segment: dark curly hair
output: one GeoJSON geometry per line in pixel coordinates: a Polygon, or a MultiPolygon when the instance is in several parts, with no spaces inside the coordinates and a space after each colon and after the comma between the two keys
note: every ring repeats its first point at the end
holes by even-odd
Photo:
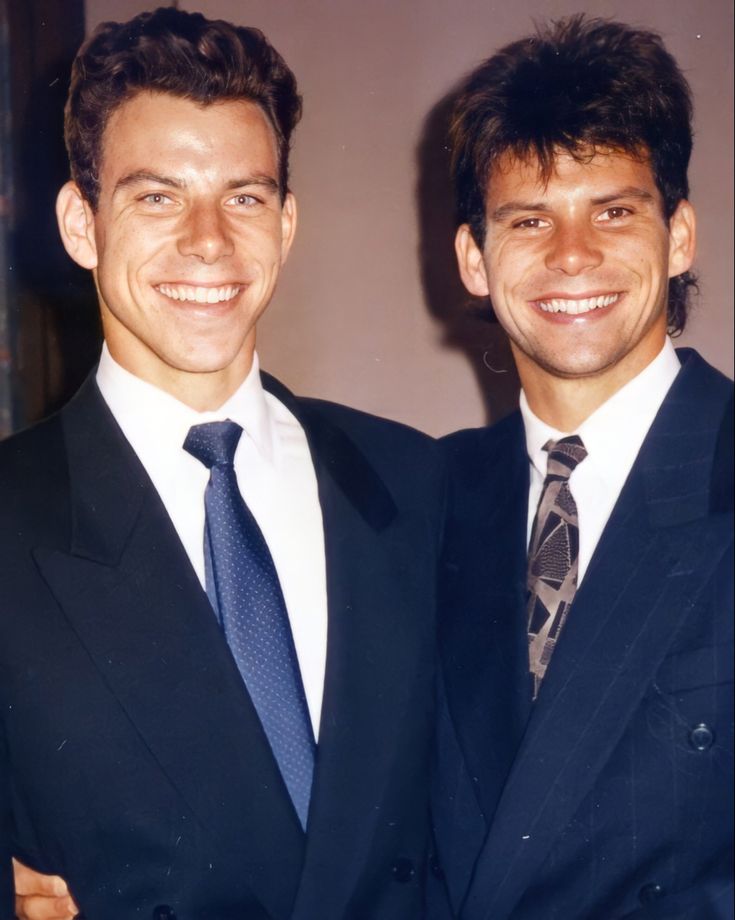
{"type": "Polygon", "coordinates": [[[203,15],[163,7],[151,12],[144,12],[125,23],[107,22],[101,24],[81,47],[73,63],[70,88],[65,111],[65,139],[73,178],[95,211],[98,205],[100,165],[104,130],[113,111],[142,90],[167,93],[205,105],[224,100],[251,100],[263,110],[274,130],[278,146],[279,186],[282,200],[288,190],[288,162],[291,134],[301,115],[301,101],[293,73],[259,29],[236,26],[221,20],[207,20],[203,15]]]}
{"type": "MultiPolygon", "coordinates": [[[[494,162],[507,153],[520,159],[537,159],[544,181],[553,173],[555,155],[561,150],[581,159],[597,148],[609,148],[649,159],[668,221],[689,191],[687,172],[692,146],[692,105],[689,85],[657,33],[633,29],[621,23],[575,15],[539,28],[536,34],[509,44],[474,70],[466,79],[457,94],[451,124],[452,172],[455,189],[458,222],[468,224],[478,245],[484,245],[486,188],[494,162]]],[[[690,288],[696,288],[696,278],[689,271],[670,280],[667,324],[672,335],[680,333],[685,326],[690,288]]]]}

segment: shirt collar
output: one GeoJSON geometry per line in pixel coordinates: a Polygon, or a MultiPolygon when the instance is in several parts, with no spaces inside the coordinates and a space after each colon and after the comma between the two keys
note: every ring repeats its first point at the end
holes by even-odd
{"type": "Polygon", "coordinates": [[[531,464],[545,478],[547,466],[547,453],[543,448],[548,441],[575,434],[580,436],[590,457],[609,458],[608,462],[622,467],[625,455],[630,454],[631,465],[649,428],[680,368],[680,363],[671,341],[668,336],[661,351],[638,375],[629,381],[596,410],[573,432],[562,432],[545,423],[535,415],[528,404],[525,393],[521,390],[520,407],[525,431],[528,456],[531,464]]]}
{"type": "Polygon", "coordinates": [[[199,412],[162,390],[132,374],[115,361],[104,342],[96,376],[96,380],[102,395],[129,441],[136,447],[140,443],[151,442],[181,448],[191,425],[230,419],[241,426],[244,433],[268,462],[274,462],[277,455],[277,427],[272,418],[260,378],[258,356],[254,353],[251,369],[244,381],[226,402],[216,410],[199,412]]]}

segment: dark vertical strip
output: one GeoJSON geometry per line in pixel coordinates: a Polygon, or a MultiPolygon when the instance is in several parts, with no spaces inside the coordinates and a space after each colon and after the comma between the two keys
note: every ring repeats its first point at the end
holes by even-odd
{"type": "Polygon", "coordinates": [[[96,304],[91,279],[66,256],[57,232],[54,204],[57,191],[69,176],[63,139],[63,110],[69,82],[71,62],[84,36],[84,0],[0,0],[4,26],[0,104],[2,108],[3,179],[12,182],[10,218],[4,223],[3,257],[13,268],[3,274],[11,283],[3,309],[8,325],[7,355],[11,413],[6,421],[15,431],[61,405],[76,389],[98,354],[99,338],[96,304]]]}
{"type": "Polygon", "coordinates": [[[11,305],[13,296],[12,285],[12,263],[10,253],[10,241],[13,195],[13,179],[11,167],[11,123],[9,53],[9,26],[7,12],[7,0],[0,0],[0,438],[4,437],[13,430],[15,420],[13,379],[14,333],[11,305]]]}

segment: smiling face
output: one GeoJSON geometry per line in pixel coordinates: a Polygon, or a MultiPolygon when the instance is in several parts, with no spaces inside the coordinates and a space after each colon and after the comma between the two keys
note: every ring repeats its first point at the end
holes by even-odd
{"type": "Polygon", "coordinates": [[[689,269],[693,256],[694,236],[693,213],[689,204],[682,201],[667,226],[660,196],[648,161],[613,151],[599,151],[581,160],[560,152],[547,184],[541,178],[537,162],[502,157],[490,175],[486,207],[487,238],[480,250],[466,224],[457,233],[457,251],[463,282],[473,294],[490,297],[497,318],[508,334],[523,386],[533,409],[537,411],[551,387],[563,393],[566,380],[574,383],[567,391],[592,393],[591,403],[600,404],[645,367],[663,347],[667,328],[666,311],[669,278],[689,269]]]}
{"type": "Polygon", "coordinates": [[[251,367],[257,321],[270,300],[295,229],[295,205],[291,194],[280,202],[275,136],[261,108],[247,101],[222,101],[205,107],[169,94],[142,92],[116,109],[104,131],[99,206],[94,215],[74,184],[68,182],[59,195],[57,208],[64,245],[79,264],[94,271],[105,337],[112,356],[127,370],[198,408],[216,408],[239,386],[251,367]]]}

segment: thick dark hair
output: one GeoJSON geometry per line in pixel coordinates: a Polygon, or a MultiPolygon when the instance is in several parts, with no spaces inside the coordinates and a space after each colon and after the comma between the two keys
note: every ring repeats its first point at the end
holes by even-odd
{"type": "MultiPolygon", "coordinates": [[[[472,72],[463,83],[456,98],[451,125],[452,169],[459,223],[468,223],[477,244],[484,245],[486,193],[492,167],[504,153],[524,161],[537,159],[542,179],[548,180],[553,171],[555,155],[562,150],[582,160],[592,149],[609,148],[650,160],[655,182],[662,196],[666,221],[670,219],[680,201],[689,195],[687,172],[692,146],[692,107],[690,87],[657,33],[633,29],[622,23],[586,17],[580,14],[539,27],[536,34],[507,45],[472,72]]],[[[669,287],[668,322],[671,333],[680,333],[685,326],[689,289],[696,286],[695,276],[687,272],[671,280],[669,287]]]]}
{"type": "Polygon", "coordinates": [[[227,100],[249,100],[259,105],[273,126],[278,146],[279,186],[282,199],[288,191],[288,160],[291,134],[301,115],[301,101],[293,73],[259,29],[236,26],[221,20],[208,20],[202,15],[165,7],[142,13],[125,23],[107,22],[101,24],[81,47],[73,63],[70,88],[65,111],[65,137],[72,176],[95,211],[98,206],[99,177],[104,129],[114,110],[138,93],[148,91],[167,93],[205,105],[227,100]]]}

